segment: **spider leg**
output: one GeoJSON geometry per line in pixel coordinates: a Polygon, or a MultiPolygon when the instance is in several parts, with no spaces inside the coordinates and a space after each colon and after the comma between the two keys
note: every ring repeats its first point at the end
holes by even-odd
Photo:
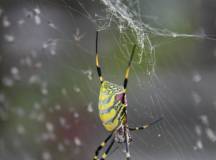
{"type": "Polygon", "coordinates": [[[110,144],[107,148],[105,152],[102,154],[102,158],[99,160],[105,160],[106,159],[108,154],[110,151],[112,147],[115,142],[115,141],[114,137],[110,144]]]}
{"type": "Polygon", "coordinates": [[[124,126],[124,134],[125,140],[126,154],[126,160],[130,160],[130,156],[129,145],[130,141],[129,143],[129,132],[128,134],[129,131],[127,121],[127,111],[125,107],[122,113],[121,118],[121,119],[125,119],[123,118],[126,117],[126,120],[124,126]]]}
{"type": "Polygon", "coordinates": [[[131,65],[131,61],[132,62],[135,51],[136,45],[134,45],[132,51],[128,64],[125,75],[124,84],[123,85],[125,90],[127,87],[128,79],[131,65]]]}
{"type": "Polygon", "coordinates": [[[124,115],[126,110],[126,106],[124,104],[117,112],[115,118],[114,116],[112,123],[115,119],[119,119],[119,117],[121,122],[122,120],[124,117],[124,115]]]}
{"type": "MultiPolygon", "coordinates": [[[[101,143],[101,144],[97,149],[95,153],[94,160],[99,160],[98,156],[99,155],[99,151],[103,148],[104,148],[109,139],[110,139],[115,131],[113,131],[105,140],[105,141],[101,143]]],[[[111,149],[115,141],[115,139],[114,137],[107,149],[102,155],[102,158],[100,160],[104,160],[108,157],[107,156],[111,149]]],[[[119,117],[121,122],[123,120],[126,113],[126,107],[123,107],[119,113],[118,114],[118,119],[119,117]]]]}
{"type": "Polygon", "coordinates": [[[99,79],[102,84],[103,80],[101,69],[99,63],[98,49],[98,31],[96,31],[96,65],[97,71],[99,78],[99,79]]]}
{"type": "Polygon", "coordinates": [[[156,124],[162,120],[164,118],[161,117],[153,121],[148,124],[138,127],[132,127],[134,128],[129,127],[129,130],[132,131],[136,131],[145,129],[156,124]]]}
{"type": "MultiPolygon", "coordinates": [[[[125,129],[124,135],[125,134],[125,146],[126,146],[126,160],[130,160],[130,151],[129,151],[129,136],[128,136],[128,130],[127,130],[127,126],[125,126],[124,130],[125,129]]],[[[127,125],[127,124],[126,124],[127,125]]]]}
{"type": "Polygon", "coordinates": [[[113,131],[103,142],[99,145],[95,152],[95,156],[94,156],[93,160],[99,160],[98,156],[100,152],[106,145],[108,141],[109,141],[113,134],[113,131]]]}

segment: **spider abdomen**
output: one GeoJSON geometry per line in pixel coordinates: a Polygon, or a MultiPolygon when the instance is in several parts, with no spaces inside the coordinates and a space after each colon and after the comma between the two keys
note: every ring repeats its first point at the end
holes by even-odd
{"type": "MultiPolygon", "coordinates": [[[[99,107],[98,105],[99,111],[99,116],[106,130],[111,131],[112,131],[116,128],[125,120],[125,116],[123,113],[124,109],[127,105],[127,103],[123,104],[122,101],[123,96],[124,92],[124,88],[123,87],[107,81],[104,81],[101,85],[99,97],[99,107]]],[[[124,101],[127,102],[126,99],[126,95],[124,101]]]]}

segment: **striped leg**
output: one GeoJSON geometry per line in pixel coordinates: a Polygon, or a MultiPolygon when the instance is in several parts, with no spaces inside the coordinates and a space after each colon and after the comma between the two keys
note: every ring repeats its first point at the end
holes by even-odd
{"type": "MultiPolygon", "coordinates": [[[[122,113],[122,117],[121,117],[122,119],[126,117],[126,120],[124,128],[125,139],[126,153],[126,160],[130,160],[129,142],[128,128],[127,121],[127,112],[126,108],[125,108],[122,113]]],[[[132,51],[128,65],[127,69],[126,70],[124,82],[123,86],[125,91],[122,97],[122,102],[125,106],[125,98],[126,90],[128,82],[129,72],[130,72],[131,62],[132,62],[135,51],[136,45],[134,45],[132,51]]]]}
{"type": "Polygon", "coordinates": [[[160,118],[155,120],[148,124],[138,127],[133,128],[129,127],[130,132],[131,131],[135,131],[142,130],[154,125],[159,122],[163,119],[161,116],[160,118]]]}
{"type": "Polygon", "coordinates": [[[120,119],[121,122],[122,120],[123,119],[125,115],[126,107],[124,104],[117,112],[116,116],[115,116],[112,121],[113,123],[115,119],[120,119]]]}
{"type": "Polygon", "coordinates": [[[125,135],[126,142],[125,140],[126,150],[126,160],[130,160],[130,156],[129,145],[129,138],[127,126],[125,126],[125,133],[124,131],[125,135]]]}
{"type": "Polygon", "coordinates": [[[124,82],[124,83],[123,85],[125,90],[127,87],[128,79],[131,65],[131,61],[132,62],[135,51],[136,45],[134,45],[132,51],[128,65],[128,66],[126,70],[124,82]]]}
{"type": "Polygon", "coordinates": [[[99,79],[102,84],[103,80],[101,69],[99,63],[98,49],[98,31],[96,31],[96,66],[99,78],[99,79]]]}
{"type": "Polygon", "coordinates": [[[131,62],[132,62],[135,51],[136,45],[134,45],[132,51],[129,62],[128,61],[128,66],[126,70],[125,77],[123,85],[125,91],[122,97],[122,103],[125,104],[124,100],[125,101],[126,88],[127,88],[129,73],[130,72],[131,62]]]}
{"type": "Polygon", "coordinates": [[[113,139],[108,147],[105,152],[104,154],[103,152],[102,158],[99,160],[104,160],[108,157],[107,156],[111,149],[115,141],[114,137],[113,139]]]}
{"type": "Polygon", "coordinates": [[[113,133],[111,133],[100,145],[96,150],[95,152],[95,156],[94,156],[93,160],[99,160],[98,156],[102,148],[103,149],[104,148],[111,137],[112,137],[113,133]]]}

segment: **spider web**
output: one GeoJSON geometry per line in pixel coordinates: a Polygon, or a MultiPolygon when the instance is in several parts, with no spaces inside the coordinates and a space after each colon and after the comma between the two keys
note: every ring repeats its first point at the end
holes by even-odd
{"type": "MultiPolygon", "coordinates": [[[[128,102],[129,126],[135,126],[150,122],[162,116],[164,117],[162,122],[146,130],[132,133],[133,141],[130,146],[132,159],[142,160],[173,159],[177,160],[214,159],[215,155],[214,149],[216,140],[215,123],[216,89],[214,83],[216,79],[214,75],[215,68],[214,64],[209,64],[215,56],[215,33],[207,33],[206,28],[199,24],[201,15],[198,14],[204,5],[203,3],[175,0],[158,1],[140,0],[131,1],[127,0],[93,0],[89,1],[79,0],[26,0],[9,2],[5,0],[0,3],[1,37],[1,52],[0,63],[1,67],[0,112],[1,125],[0,142],[0,158],[5,160],[16,159],[32,160],[41,159],[46,160],[65,159],[92,159],[95,149],[108,134],[103,128],[97,114],[97,109],[99,85],[95,67],[95,31],[99,30],[99,53],[103,76],[108,80],[117,84],[122,84],[124,73],[133,45],[137,45],[136,54],[133,62],[129,80],[128,93],[128,102]],[[202,55],[206,51],[213,56],[209,59],[202,55]]],[[[124,159],[124,145],[115,145],[107,159],[124,159]]]]}

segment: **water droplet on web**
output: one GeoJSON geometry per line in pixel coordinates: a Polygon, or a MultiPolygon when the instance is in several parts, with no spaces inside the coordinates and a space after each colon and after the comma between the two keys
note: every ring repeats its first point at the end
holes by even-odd
{"type": "Polygon", "coordinates": [[[6,15],[5,17],[4,15],[3,19],[2,24],[3,22],[3,27],[6,27],[4,28],[10,27],[11,23],[6,15]]]}
{"type": "Polygon", "coordinates": [[[202,100],[201,96],[196,92],[194,91],[192,91],[192,96],[193,100],[196,105],[200,104],[200,103],[202,100]]]}
{"type": "Polygon", "coordinates": [[[11,69],[11,73],[14,79],[16,80],[20,80],[19,69],[16,67],[12,67],[11,69]]]}
{"type": "Polygon", "coordinates": [[[194,150],[201,149],[203,149],[203,144],[201,140],[197,140],[195,147],[194,145],[194,150]]]}
{"type": "Polygon", "coordinates": [[[43,82],[41,88],[41,92],[43,95],[47,95],[48,94],[47,83],[45,82],[43,82]]]}
{"type": "Polygon", "coordinates": [[[5,85],[7,87],[12,87],[14,84],[14,82],[11,78],[7,77],[3,77],[2,81],[3,85],[5,85]]]}
{"type": "Polygon", "coordinates": [[[60,117],[59,120],[60,125],[63,127],[65,127],[66,123],[66,119],[64,117],[60,117]]]}
{"type": "Polygon", "coordinates": [[[209,125],[208,117],[205,115],[201,115],[200,118],[202,123],[207,126],[208,125],[209,125]]]}
{"type": "Polygon", "coordinates": [[[79,28],[77,28],[75,34],[73,34],[74,38],[75,41],[79,41],[83,38],[85,34],[81,34],[79,28]]]}
{"type": "Polygon", "coordinates": [[[93,110],[92,103],[89,103],[87,107],[87,111],[91,113],[92,111],[93,113],[93,110]]]}
{"type": "Polygon", "coordinates": [[[56,29],[57,28],[54,23],[53,23],[49,21],[48,24],[51,28],[56,29]]]}
{"type": "Polygon", "coordinates": [[[120,33],[122,33],[124,26],[123,25],[120,25],[118,26],[120,33]]]}
{"type": "Polygon", "coordinates": [[[51,56],[52,55],[56,55],[56,50],[54,49],[50,49],[51,56]]]}
{"type": "Polygon", "coordinates": [[[48,122],[46,123],[46,127],[49,132],[53,132],[54,131],[54,127],[52,123],[48,122]]]}
{"type": "Polygon", "coordinates": [[[93,79],[92,74],[92,70],[88,69],[90,70],[85,70],[81,71],[83,72],[83,74],[87,75],[88,79],[91,80],[93,79]]]}
{"type": "Polygon", "coordinates": [[[67,95],[67,91],[66,88],[62,88],[61,91],[61,92],[64,96],[67,95]]]}
{"type": "Polygon", "coordinates": [[[15,37],[12,35],[6,34],[5,36],[4,34],[4,39],[8,42],[14,42],[15,41],[15,37]]]}
{"type": "Polygon", "coordinates": [[[47,43],[43,43],[43,45],[42,45],[45,50],[48,46],[48,44],[47,43]]]}
{"type": "Polygon", "coordinates": [[[65,149],[64,145],[60,143],[58,145],[58,150],[61,152],[63,152],[65,149]]]}
{"type": "Polygon", "coordinates": [[[37,75],[32,75],[29,79],[29,83],[32,84],[36,83],[40,83],[40,81],[41,81],[39,76],[37,75]]]}
{"type": "Polygon", "coordinates": [[[36,24],[39,25],[41,24],[41,20],[40,16],[36,15],[34,18],[36,24]]]}
{"type": "Polygon", "coordinates": [[[17,75],[19,72],[18,68],[17,67],[13,67],[11,68],[11,72],[13,75],[17,75]]]}
{"type": "Polygon", "coordinates": [[[74,115],[74,118],[79,118],[79,114],[80,113],[76,112],[72,115],[74,115]]]}
{"type": "Polygon", "coordinates": [[[202,76],[197,72],[196,71],[193,75],[193,79],[191,79],[195,82],[200,82],[202,80],[202,76]]]}
{"type": "Polygon", "coordinates": [[[46,151],[42,153],[42,159],[45,160],[51,160],[51,156],[50,152],[46,151]]]}
{"type": "Polygon", "coordinates": [[[75,145],[77,146],[81,146],[82,145],[81,140],[77,137],[75,137],[74,140],[75,145]]]}
{"type": "Polygon", "coordinates": [[[202,132],[201,127],[198,125],[195,126],[195,131],[198,136],[201,136],[202,132]]]}
{"type": "Polygon", "coordinates": [[[34,10],[35,14],[40,14],[41,12],[39,8],[35,8],[34,10]]]}
{"type": "Polygon", "coordinates": [[[212,142],[216,142],[216,135],[211,128],[206,128],[206,134],[208,139],[212,142]]]}
{"type": "Polygon", "coordinates": [[[176,33],[172,33],[172,37],[176,38],[177,36],[177,34],[176,33]]]}
{"type": "Polygon", "coordinates": [[[23,19],[21,19],[17,21],[18,25],[23,25],[25,22],[25,20],[23,19]]]}
{"type": "Polygon", "coordinates": [[[78,93],[81,91],[80,88],[79,89],[76,85],[75,87],[74,85],[73,90],[78,93]]]}
{"type": "Polygon", "coordinates": [[[41,89],[41,93],[44,95],[47,95],[48,93],[48,91],[46,87],[44,87],[41,89]]]}
{"type": "Polygon", "coordinates": [[[25,129],[23,125],[19,124],[17,127],[17,133],[21,135],[25,134],[25,129]]]}
{"type": "Polygon", "coordinates": [[[61,110],[61,105],[57,104],[57,106],[56,104],[54,108],[56,108],[54,109],[58,111],[61,110]]]}
{"type": "Polygon", "coordinates": [[[56,49],[57,41],[54,39],[51,39],[47,40],[47,41],[43,43],[43,47],[44,49],[48,49],[51,55],[56,55],[56,49]]]}

